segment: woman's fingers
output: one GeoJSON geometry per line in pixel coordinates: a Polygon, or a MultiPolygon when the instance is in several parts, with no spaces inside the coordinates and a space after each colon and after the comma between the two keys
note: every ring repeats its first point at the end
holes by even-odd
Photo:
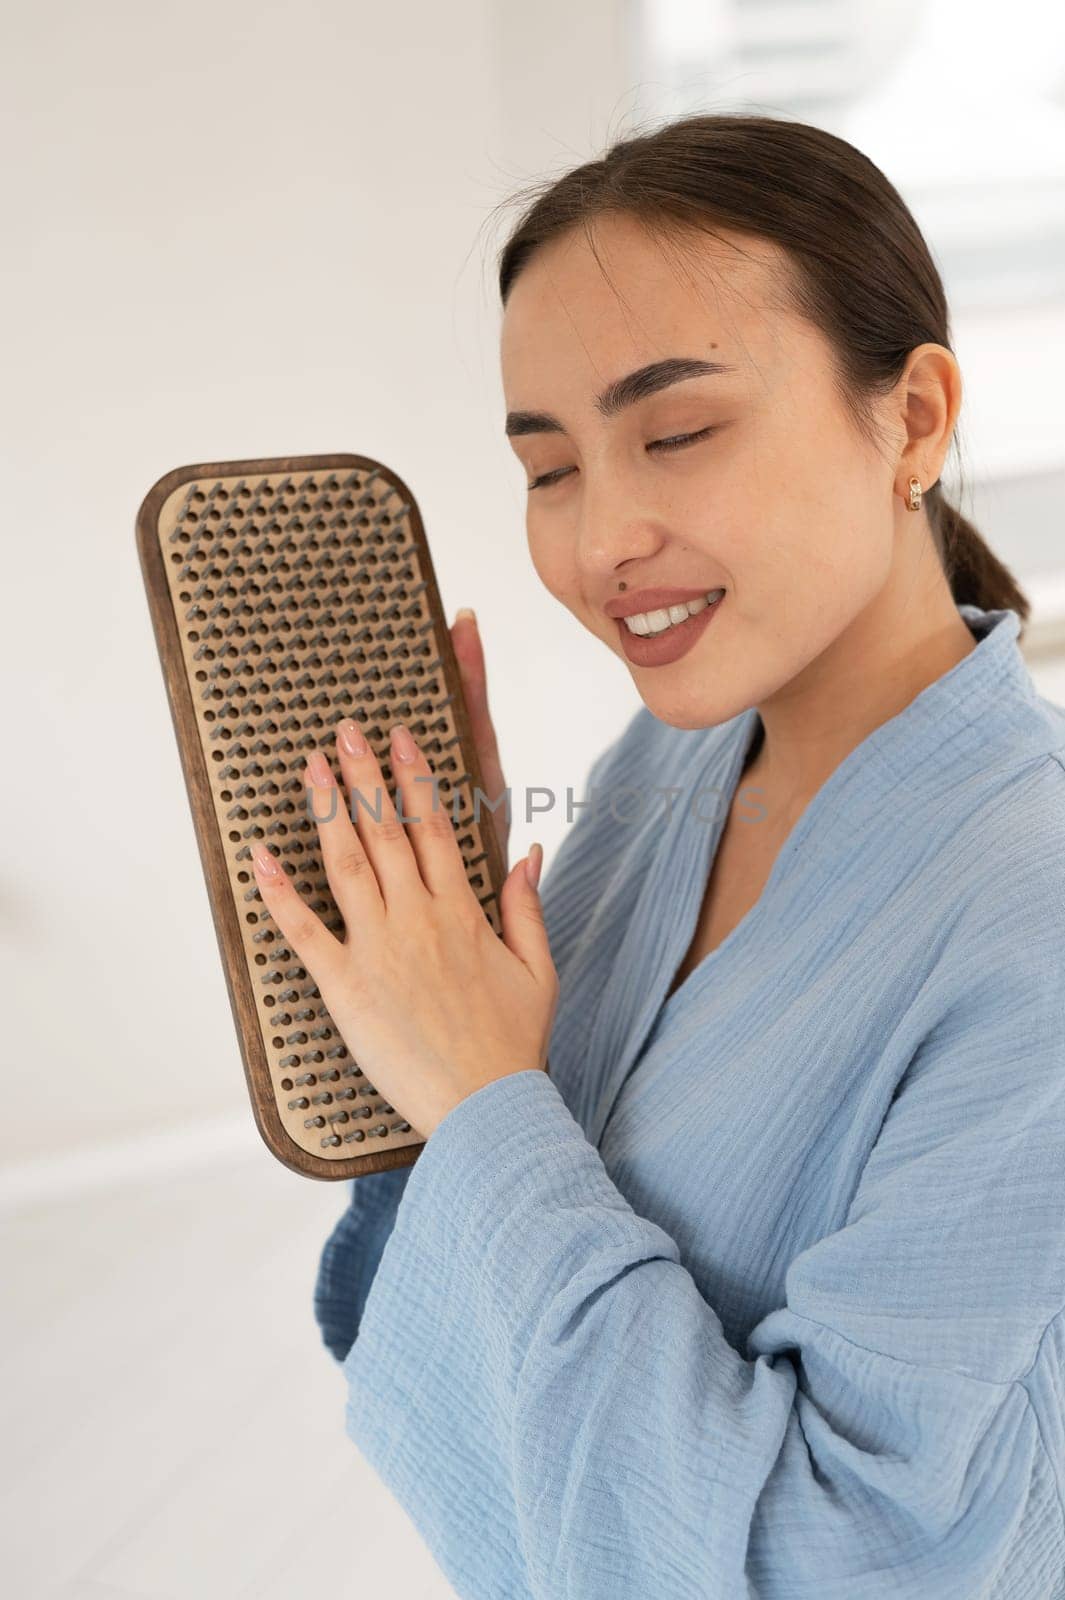
{"type": "MultiPolygon", "coordinates": [[[[478,909],[452,819],[441,797],[430,764],[408,728],[400,723],[391,732],[391,760],[399,811],[388,792],[378,760],[353,719],[347,717],[337,727],[337,754],[344,783],[338,783],[325,752],[313,750],[302,772],[320,842],[326,876],[347,930],[365,929],[389,910],[425,908],[427,895],[448,897],[454,906],[465,900],[478,909]]],[[[327,974],[339,972],[347,940],[342,944],[310,909],[271,853],[258,844],[253,851],[257,883],[264,901],[286,939],[321,989],[327,974]]]]}
{"type": "Polygon", "coordinates": [[[462,853],[446,800],[440,795],[430,763],[407,726],[401,723],[391,732],[392,767],[408,837],[425,888],[433,895],[473,898],[462,853]]]}
{"type": "Polygon", "coordinates": [[[344,947],[303,899],[279,860],[261,841],[256,841],[251,848],[256,881],[264,904],[284,939],[320,990],[330,984],[343,963],[344,947]]]}
{"type": "MultiPolygon", "coordinates": [[[[352,879],[358,878],[360,846],[378,879],[386,908],[410,903],[427,892],[437,894],[459,890],[470,893],[464,862],[448,809],[428,761],[403,723],[391,729],[390,761],[399,811],[388,793],[379,764],[354,719],[346,717],[337,726],[337,754],[345,785],[350,791],[354,827],[349,818],[347,831],[337,825],[333,857],[342,856],[339,866],[352,879]]],[[[323,758],[323,773],[329,767],[323,758]]]]}
{"type": "MultiPolygon", "coordinates": [[[[486,667],[483,650],[475,615],[469,608],[462,608],[457,614],[451,629],[453,645],[462,676],[465,701],[487,795],[491,802],[501,802],[491,815],[506,864],[507,859],[510,822],[507,805],[500,800],[506,787],[500,760],[496,735],[488,704],[486,667]]],[[[488,809],[482,801],[481,810],[482,816],[488,809]]]]}
{"type": "Polygon", "coordinates": [[[367,744],[363,755],[353,755],[344,749],[344,723],[340,724],[337,745],[345,787],[338,786],[329,761],[322,750],[315,750],[308,759],[303,781],[312,789],[312,813],[317,824],[326,874],[334,897],[347,925],[362,922],[424,891],[403,823],[399,820],[376,758],[367,744]]]}
{"type": "MultiPolygon", "coordinates": [[[[317,824],[321,850],[321,860],[335,901],[347,926],[366,922],[366,918],[379,916],[385,908],[385,879],[392,878],[393,886],[401,869],[401,861],[387,862],[387,855],[379,843],[370,850],[353,825],[348,795],[337,781],[325,750],[312,750],[304,770],[304,783],[309,791],[310,813],[317,824]]],[[[364,770],[360,775],[366,787],[369,805],[373,805],[373,782],[364,770]]],[[[377,786],[384,791],[381,772],[377,767],[377,786]]],[[[350,774],[344,771],[345,784],[350,784],[350,774]]],[[[381,804],[382,822],[387,814],[381,804]]]]}

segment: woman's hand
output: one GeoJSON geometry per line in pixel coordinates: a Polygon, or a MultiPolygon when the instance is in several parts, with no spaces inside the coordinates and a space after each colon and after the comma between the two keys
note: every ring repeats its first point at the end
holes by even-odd
{"type": "Polygon", "coordinates": [[[402,724],[392,732],[392,765],[400,807],[398,816],[376,759],[351,718],[338,724],[337,754],[344,785],[339,786],[324,753],[315,750],[305,768],[328,881],[347,930],[339,941],[306,904],[281,865],[260,841],[252,847],[258,888],[271,917],[315,984],[353,1057],[386,1100],[426,1139],[452,1108],[490,1081],[528,1069],[544,1070],[559,990],[536,886],[543,854],[538,845],[507,875],[499,900],[503,932],[499,939],[471,887],[451,818],[433,783],[431,766],[402,724]]]}
{"type": "MultiPolygon", "coordinates": [[[[494,804],[504,792],[506,786],[502,771],[495,732],[488,704],[484,653],[475,614],[467,608],[461,608],[450,629],[454,651],[459,665],[466,705],[488,799],[494,804]]],[[[493,813],[482,803],[479,814],[490,816],[495,827],[505,867],[509,867],[509,839],[510,825],[509,804],[502,804],[493,813]]]]}

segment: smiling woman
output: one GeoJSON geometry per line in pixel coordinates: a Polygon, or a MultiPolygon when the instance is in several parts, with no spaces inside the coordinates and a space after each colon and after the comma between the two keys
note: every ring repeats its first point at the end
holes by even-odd
{"type": "MultiPolygon", "coordinates": [[[[593,796],[546,874],[541,905],[560,995],[548,1042],[552,1072],[519,1069],[539,991],[502,966],[470,1013],[492,1019],[485,1061],[505,1059],[505,995],[515,996],[514,1065],[443,1113],[410,1171],[360,1181],[322,1256],[314,1301],[325,1342],[344,1368],[348,1433],[392,1490],[463,1597],[616,1600],[736,1595],[762,1599],[1061,1600],[1065,1588],[1065,712],[1038,696],[1018,646],[1028,604],[1009,573],[938,489],[962,401],[941,281],[913,217],[884,175],[852,146],[813,126],[758,116],[706,115],[666,123],[543,187],[508,240],[499,263],[506,431],[528,483],[527,540],[539,580],[630,672],[643,704],[592,767],[593,796]],[[660,807],[614,806],[634,788],[680,798],[662,823],[660,807]]],[[[455,1024],[472,1074],[477,1030],[455,1024]]],[[[451,1016],[433,979],[429,1014],[451,1016]]]]}
{"type": "MultiPolygon", "coordinates": [[[[508,289],[501,344],[509,439],[529,476],[528,540],[536,571],[555,597],[620,656],[626,643],[605,610],[611,594],[643,611],[645,585],[726,591],[712,637],[712,672],[698,667],[667,652],[628,655],[641,696],[663,720],[688,729],[720,723],[754,700],[764,712],[766,751],[782,790],[812,793],[871,714],[892,709],[970,648],[956,600],[1025,604],[1006,572],[988,554],[990,588],[953,592],[938,554],[936,486],[962,401],[958,365],[944,342],[923,338],[854,405],[842,391],[847,367],[824,328],[803,313],[781,244],[732,226],[707,232],[656,227],[625,211],[609,211],[543,240],[508,289]],[[787,737],[814,702],[823,707],[830,682],[849,692],[822,750],[787,737]],[[890,706],[852,703],[854,672],[879,657],[890,706]],[[905,513],[913,475],[926,495],[918,526],[905,513]],[[595,375],[613,371],[626,374],[600,389],[595,375]],[[701,346],[732,359],[689,354],[701,346]],[[778,708],[788,684],[786,721],[778,708]]],[[[963,575],[972,575],[975,532],[948,518],[963,575]]]]}

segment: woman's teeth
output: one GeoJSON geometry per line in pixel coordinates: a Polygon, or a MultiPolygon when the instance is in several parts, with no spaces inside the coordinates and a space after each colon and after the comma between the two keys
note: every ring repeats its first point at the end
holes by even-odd
{"type": "Polygon", "coordinates": [[[630,632],[641,636],[654,635],[685,621],[722,597],[725,591],[722,587],[692,601],[645,613],[639,613],[623,618],[624,622],[630,632]]]}

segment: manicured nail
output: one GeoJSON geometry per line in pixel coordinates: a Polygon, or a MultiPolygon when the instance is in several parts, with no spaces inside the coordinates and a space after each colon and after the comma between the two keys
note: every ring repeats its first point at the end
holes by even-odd
{"type": "Polygon", "coordinates": [[[542,845],[537,842],[532,845],[526,863],[526,876],[530,886],[536,889],[539,882],[543,857],[542,845]]]}
{"type": "Polygon", "coordinates": [[[265,876],[274,877],[278,876],[278,863],[266,846],[257,841],[252,844],[253,859],[256,866],[265,876]]]}
{"type": "Polygon", "coordinates": [[[399,760],[406,761],[413,760],[417,754],[417,746],[409,730],[404,724],[400,723],[393,730],[392,738],[394,751],[399,760]]]}
{"type": "Polygon", "coordinates": [[[345,752],[355,757],[362,757],[368,753],[369,747],[356,722],[352,719],[344,719],[338,726],[338,739],[345,752]]]}
{"type": "Polygon", "coordinates": [[[335,780],[328,762],[321,751],[315,750],[308,759],[307,765],[312,781],[315,785],[326,786],[333,785],[335,780]]]}

